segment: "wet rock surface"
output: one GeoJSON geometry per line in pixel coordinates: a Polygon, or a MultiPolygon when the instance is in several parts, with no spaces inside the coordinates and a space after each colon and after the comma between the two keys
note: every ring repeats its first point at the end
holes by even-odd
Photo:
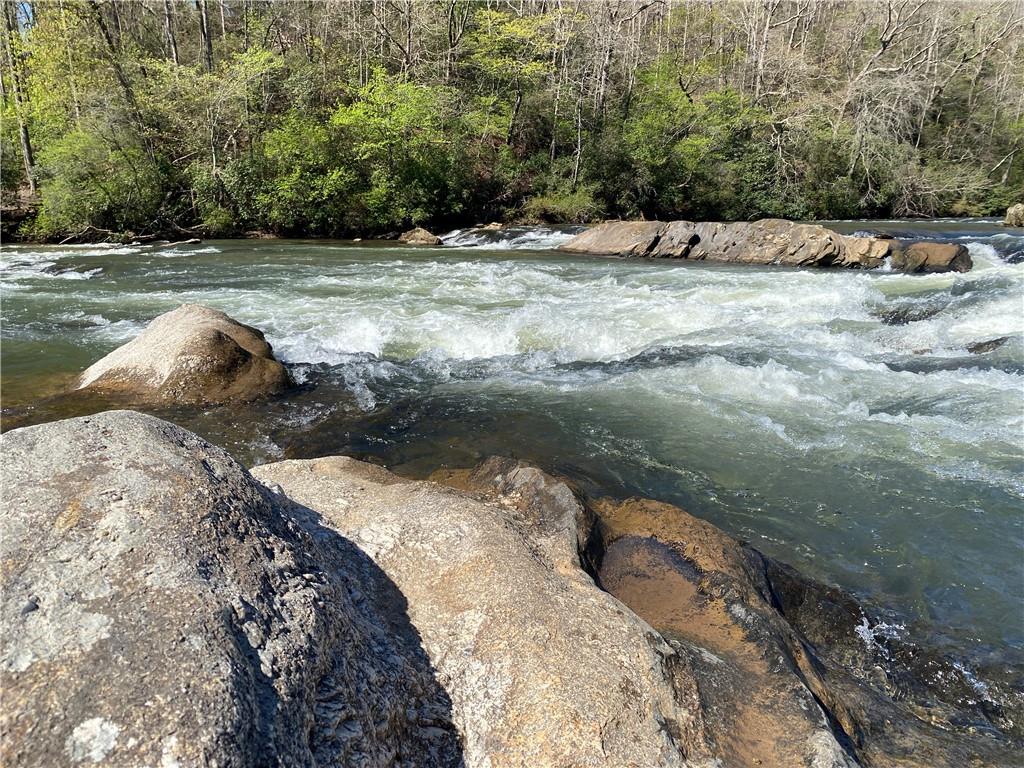
{"type": "Polygon", "coordinates": [[[972,354],[985,354],[1001,347],[1010,340],[1010,336],[1003,336],[992,339],[972,343],[967,345],[966,350],[972,354]]]}
{"type": "Polygon", "coordinates": [[[905,247],[891,238],[842,235],[819,225],[798,223],[779,219],[765,219],[752,222],[607,222],[587,230],[559,248],[564,251],[626,257],[669,258],[747,264],[874,269],[891,260],[893,267],[908,272],[967,271],[972,266],[969,254],[964,246],[935,243],[915,243],[905,247]]]}
{"type": "Polygon", "coordinates": [[[144,401],[187,403],[214,403],[251,400],[283,392],[291,383],[287,369],[274,357],[272,348],[260,330],[239,323],[220,311],[200,305],[187,304],[155,318],[138,337],[115,350],[88,368],[78,380],[76,389],[115,394],[144,401]]]}
{"type": "Polygon", "coordinates": [[[904,247],[893,249],[891,263],[893,268],[908,273],[965,272],[970,270],[972,262],[967,248],[961,244],[925,242],[914,242],[904,247]]]}
{"type": "Polygon", "coordinates": [[[1020,697],[1008,690],[998,697],[980,695],[971,679],[953,660],[884,635],[884,627],[847,593],[807,578],[675,507],[646,499],[588,501],[573,493],[568,483],[507,460],[490,459],[471,471],[437,474],[438,479],[482,492],[512,495],[519,509],[552,508],[548,498],[573,499],[582,510],[574,517],[590,521],[584,551],[601,585],[648,622],[678,651],[687,656],[700,696],[706,737],[724,766],[772,765],[957,766],[1014,766],[1019,742],[1020,697]],[[509,481],[517,476],[532,476],[530,483],[509,481]],[[994,700],[1016,701],[1012,711],[994,700]]]}
{"type": "Polygon", "coordinates": [[[7,766],[110,765],[280,765],[453,766],[461,763],[460,739],[450,719],[450,700],[437,682],[396,589],[370,559],[306,509],[272,496],[227,454],[177,426],[133,412],[116,411],[9,432],[3,436],[2,617],[4,643],[0,672],[4,703],[0,717],[0,763],[7,766]]]}

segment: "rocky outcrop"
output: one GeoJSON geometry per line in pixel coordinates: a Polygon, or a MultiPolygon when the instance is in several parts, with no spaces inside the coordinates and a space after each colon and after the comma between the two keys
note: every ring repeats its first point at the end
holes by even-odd
{"type": "MultiPolygon", "coordinates": [[[[128,765],[591,766],[686,766],[690,768],[1014,765],[1016,752],[957,724],[952,711],[922,704],[911,678],[892,684],[902,700],[855,673],[884,678],[888,671],[857,634],[866,617],[849,595],[811,581],[674,507],[645,500],[589,502],[565,482],[509,459],[491,459],[472,470],[439,473],[442,484],[404,480],[380,468],[342,457],[282,462],[245,471],[228,455],[181,428],[148,416],[118,411],[8,432],[3,438],[4,474],[0,585],[4,645],[0,653],[0,764],[14,766],[96,763],[128,765]]],[[[955,669],[929,666],[944,686],[956,685],[955,669]]]]}
{"type": "MultiPolygon", "coordinates": [[[[688,660],[613,597],[598,589],[579,565],[577,512],[569,496],[559,493],[529,509],[473,498],[440,486],[405,481],[381,469],[340,457],[303,461],[288,461],[256,468],[252,473],[312,510],[368,554],[395,583],[408,601],[410,616],[453,704],[453,718],[463,736],[466,766],[698,766],[715,764],[688,660]]],[[[536,477],[523,476],[509,481],[525,490],[536,477]]]]}
{"type": "Polygon", "coordinates": [[[420,245],[429,245],[433,246],[442,245],[441,239],[424,228],[418,227],[401,234],[398,238],[399,241],[407,244],[420,245]]]}
{"type": "Polygon", "coordinates": [[[271,495],[227,454],[175,425],[133,412],[112,412],[12,431],[2,437],[4,472],[0,583],[3,637],[0,679],[5,701],[0,714],[0,763],[6,766],[110,765],[449,766],[461,765],[461,741],[451,721],[451,701],[437,681],[396,588],[372,561],[308,510],[271,495]]]}
{"type": "Polygon", "coordinates": [[[1005,218],[1003,223],[1008,226],[1019,227],[1024,227],[1024,203],[1017,203],[1017,204],[1010,206],[1007,210],[1005,218]]]}
{"type": "Polygon", "coordinates": [[[138,337],[115,350],[88,368],[78,380],[77,389],[124,395],[141,401],[171,401],[179,403],[214,403],[250,400],[283,392],[291,383],[287,370],[274,356],[261,331],[237,322],[222,312],[204,306],[187,304],[154,319],[138,337]]]}
{"type": "MultiPolygon", "coordinates": [[[[836,588],[820,584],[736,541],[714,526],[673,506],[643,499],[587,502],[560,480],[508,459],[490,459],[472,471],[440,472],[435,479],[477,492],[496,494],[528,521],[560,519],[562,527],[576,522],[578,550],[595,571],[599,583],[657,629],[669,644],[687,658],[700,695],[706,739],[723,766],[860,764],[864,766],[934,768],[973,765],[1014,765],[1014,746],[978,735],[975,725],[955,727],[952,722],[988,723],[991,713],[970,689],[971,683],[953,662],[914,647],[876,644],[868,617],[852,597],[836,588]],[[827,723],[846,747],[846,754],[836,753],[827,723]]],[[[1011,726],[1017,715],[1007,712],[998,726],[1011,726]]]]}
{"type": "Polygon", "coordinates": [[[948,246],[932,243],[916,243],[905,251],[901,244],[890,238],[841,235],[819,225],[798,223],[777,219],[767,219],[753,222],[607,222],[587,230],[560,247],[564,251],[614,256],[683,259],[748,264],[874,269],[881,266],[889,259],[906,271],[965,271],[971,267],[970,256],[964,246],[948,246]]]}

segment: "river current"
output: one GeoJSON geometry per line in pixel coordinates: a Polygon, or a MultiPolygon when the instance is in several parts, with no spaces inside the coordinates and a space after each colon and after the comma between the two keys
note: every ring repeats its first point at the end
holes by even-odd
{"type": "Polygon", "coordinates": [[[538,229],[449,234],[442,250],[381,243],[314,241],[208,241],[195,245],[4,247],[2,251],[2,384],[7,427],[100,409],[101,402],[47,400],[87,365],[137,334],[153,316],[185,302],[207,303],[263,331],[302,385],[296,393],[270,403],[161,413],[226,447],[245,463],[340,453],[369,458],[416,477],[442,466],[468,466],[489,453],[512,455],[574,478],[590,491],[618,496],[641,495],[675,503],[818,578],[839,584],[881,609],[886,620],[864,631],[868,643],[873,633],[922,633],[975,665],[1020,664],[1024,638],[1024,235],[986,220],[834,222],[833,227],[965,242],[976,264],[968,274],[917,275],[601,259],[554,252],[569,232],[538,229]],[[988,352],[970,346],[1000,339],[988,352]]]}

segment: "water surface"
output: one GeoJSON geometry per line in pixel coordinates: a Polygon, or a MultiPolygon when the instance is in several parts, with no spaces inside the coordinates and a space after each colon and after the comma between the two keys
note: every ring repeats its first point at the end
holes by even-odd
{"type": "Polygon", "coordinates": [[[836,229],[934,237],[966,243],[976,263],[971,273],[928,276],[606,259],[564,255],[550,249],[566,235],[537,229],[480,235],[452,232],[444,249],[320,241],[209,241],[198,245],[19,247],[3,248],[3,394],[9,424],[54,418],[101,405],[39,403],[93,361],[136,335],[153,316],[188,301],[208,304],[261,329],[303,384],[299,391],[272,403],[163,413],[232,450],[245,463],[337,453],[357,454],[421,477],[443,464],[465,466],[492,452],[513,455],[570,475],[603,494],[648,496],[675,503],[816,576],[841,585],[889,611],[887,631],[918,625],[970,661],[1013,658],[1024,646],[1024,447],[1024,237],[983,220],[923,222],[836,222],[836,229]],[[981,355],[968,352],[970,344],[1007,337],[1005,343],[981,355]]]}

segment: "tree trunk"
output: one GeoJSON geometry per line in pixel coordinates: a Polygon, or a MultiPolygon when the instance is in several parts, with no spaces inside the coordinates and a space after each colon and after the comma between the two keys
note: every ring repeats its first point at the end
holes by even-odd
{"type": "Polygon", "coordinates": [[[204,64],[207,72],[212,73],[213,69],[213,62],[212,39],[210,32],[207,0],[199,0],[200,31],[202,40],[202,47],[204,59],[204,64]]]}
{"type": "Polygon", "coordinates": [[[35,196],[36,188],[34,173],[34,158],[28,126],[26,120],[21,79],[20,56],[15,53],[14,46],[15,35],[19,34],[17,30],[17,20],[14,16],[17,12],[16,6],[5,3],[3,9],[5,36],[4,46],[10,75],[11,92],[18,128],[19,139],[26,178],[30,193],[35,196]]]}
{"type": "Polygon", "coordinates": [[[172,61],[175,65],[179,65],[179,56],[173,21],[171,4],[170,0],[164,0],[164,9],[165,31],[168,39],[168,43],[172,61]]]}

